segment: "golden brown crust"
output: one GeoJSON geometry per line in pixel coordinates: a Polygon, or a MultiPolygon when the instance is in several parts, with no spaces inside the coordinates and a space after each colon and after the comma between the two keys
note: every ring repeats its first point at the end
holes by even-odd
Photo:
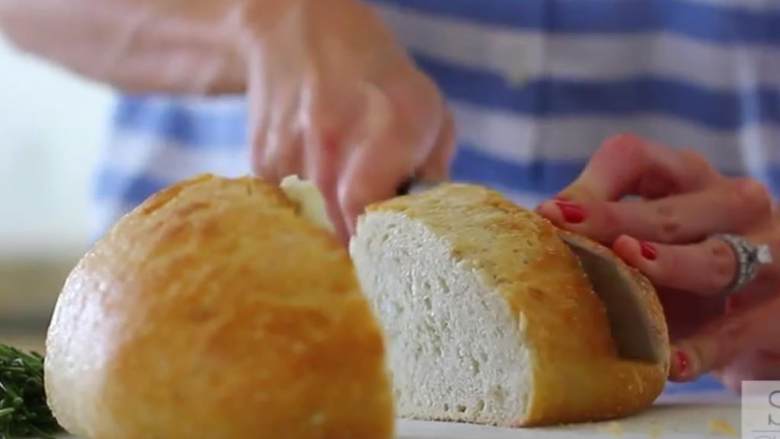
{"type": "Polygon", "coordinates": [[[579,245],[588,247],[591,252],[600,254],[613,261],[614,265],[626,276],[631,278],[637,287],[634,289],[647,314],[646,321],[651,330],[651,337],[657,352],[657,359],[664,372],[664,380],[670,368],[669,357],[670,346],[669,333],[663,307],[654,287],[647,277],[642,274],[639,270],[626,264],[622,259],[618,257],[608,248],[584,236],[567,231],[559,230],[559,234],[566,240],[576,241],[579,245]]]}
{"type": "Polygon", "coordinates": [[[336,238],[298,216],[292,204],[279,189],[252,178],[228,179],[205,176],[184,182],[155,195],[120,221],[83,259],[69,277],[57,307],[48,338],[47,385],[55,415],[71,430],[95,438],[199,437],[220,438],[249,437],[322,438],[391,438],[393,433],[393,400],[385,368],[383,335],[358,287],[349,257],[336,238]],[[68,362],[82,351],[94,362],[88,366],[68,362]],[[75,399],[68,395],[77,394],[83,381],[86,393],[75,399]],[[89,371],[73,371],[80,366],[89,371]]]}
{"type": "MultiPolygon", "coordinates": [[[[668,364],[652,364],[625,361],[618,357],[603,304],[594,292],[576,256],[557,234],[561,232],[545,219],[512,203],[496,192],[477,186],[461,184],[443,184],[432,190],[383,202],[369,207],[369,211],[398,212],[422,222],[435,233],[452,244],[453,255],[484,273],[503,295],[514,311],[532,350],[534,388],[527,417],[518,419],[519,426],[596,420],[628,415],[649,406],[661,392],[665,383],[668,364]]],[[[640,284],[658,332],[668,351],[663,313],[652,286],[640,275],[633,273],[634,280],[640,284]]]]}

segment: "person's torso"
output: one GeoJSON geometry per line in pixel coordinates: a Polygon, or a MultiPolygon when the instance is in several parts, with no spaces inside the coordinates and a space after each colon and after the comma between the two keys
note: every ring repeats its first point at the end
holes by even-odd
{"type": "MultiPolygon", "coordinates": [[[[371,0],[422,69],[439,84],[455,113],[458,131],[458,151],[451,174],[455,180],[481,183],[499,189],[525,205],[532,205],[558,191],[579,173],[590,156],[604,139],[620,132],[631,132],[677,147],[693,148],[703,153],[724,173],[756,176],[780,194],[780,7],[773,0],[687,0],[371,0]]],[[[116,127],[98,181],[97,199],[101,207],[98,228],[103,228],[123,212],[166,184],[202,171],[234,176],[249,172],[246,122],[248,115],[244,97],[185,99],[156,96],[132,97],[121,98],[115,121],[116,127]]]]}

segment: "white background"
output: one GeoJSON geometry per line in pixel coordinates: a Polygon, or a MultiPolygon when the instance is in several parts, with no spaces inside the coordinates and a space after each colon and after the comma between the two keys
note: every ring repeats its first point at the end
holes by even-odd
{"type": "Polygon", "coordinates": [[[73,75],[31,57],[23,56],[0,38],[0,258],[14,257],[22,254],[59,253],[70,254],[83,248],[88,237],[88,201],[89,181],[97,154],[106,135],[107,119],[112,101],[111,91],[78,79],[73,75]]]}

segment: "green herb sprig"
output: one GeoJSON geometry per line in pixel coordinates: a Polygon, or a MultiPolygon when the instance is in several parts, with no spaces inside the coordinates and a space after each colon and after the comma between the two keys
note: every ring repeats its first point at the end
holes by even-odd
{"type": "Polygon", "coordinates": [[[9,346],[0,345],[0,439],[7,439],[25,437],[51,438],[62,430],[53,416],[46,402],[43,369],[44,358],[39,354],[35,352],[28,354],[9,346]]]}

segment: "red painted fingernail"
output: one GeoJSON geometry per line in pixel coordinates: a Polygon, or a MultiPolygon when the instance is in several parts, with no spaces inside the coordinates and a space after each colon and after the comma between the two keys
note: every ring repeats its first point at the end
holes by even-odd
{"type": "Polygon", "coordinates": [[[577,224],[582,222],[585,220],[586,216],[584,209],[580,206],[576,204],[560,200],[555,202],[562,214],[566,222],[577,224]]]}
{"type": "Polygon", "coordinates": [[[690,371],[690,360],[688,354],[681,350],[676,350],[674,356],[675,367],[675,371],[677,378],[685,378],[690,371]]]}
{"type": "Polygon", "coordinates": [[[641,255],[645,258],[649,260],[655,260],[657,257],[657,251],[655,247],[651,244],[647,242],[643,241],[640,244],[641,255]]]}

